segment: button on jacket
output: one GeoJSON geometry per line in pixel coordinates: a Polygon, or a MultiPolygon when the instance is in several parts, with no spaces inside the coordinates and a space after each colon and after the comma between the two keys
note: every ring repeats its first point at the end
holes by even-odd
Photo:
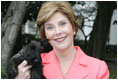
{"type": "Polygon", "coordinates": [[[75,48],[77,52],[73,61],[65,77],[63,77],[59,63],[55,53],[54,50],[53,50],[48,53],[43,53],[41,54],[43,66],[43,72],[44,76],[48,79],[108,79],[109,77],[109,71],[107,65],[104,61],[91,57],[85,54],[79,47],[80,46],[75,46],[75,48]]]}

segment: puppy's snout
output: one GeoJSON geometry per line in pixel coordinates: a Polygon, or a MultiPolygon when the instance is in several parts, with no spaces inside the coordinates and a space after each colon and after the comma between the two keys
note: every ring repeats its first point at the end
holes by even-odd
{"type": "Polygon", "coordinates": [[[40,60],[36,59],[35,58],[34,62],[38,62],[40,60]]]}

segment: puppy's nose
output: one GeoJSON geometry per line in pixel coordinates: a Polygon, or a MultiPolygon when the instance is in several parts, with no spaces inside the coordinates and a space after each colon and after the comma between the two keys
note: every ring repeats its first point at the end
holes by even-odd
{"type": "Polygon", "coordinates": [[[40,60],[36,59],[35,58],[34,62],[38,62],[40,60]]]}

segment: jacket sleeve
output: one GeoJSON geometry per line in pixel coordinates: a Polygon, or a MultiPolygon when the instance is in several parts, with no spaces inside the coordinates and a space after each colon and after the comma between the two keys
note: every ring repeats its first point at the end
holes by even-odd
{"type": "Polygon", "coordinates": [[[100,64],[99,69],[98,75],[97,78],[100,79],[109,79],[109,71],[107,65],[103,60],[100,64]]]}

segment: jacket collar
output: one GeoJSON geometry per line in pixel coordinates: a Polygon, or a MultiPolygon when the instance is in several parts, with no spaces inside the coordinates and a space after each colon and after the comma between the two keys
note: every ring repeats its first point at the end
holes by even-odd
{"type": "MultiPolygon", "coordinates": [[[[75,46],[75,48],[77,52],[75,58],[78,64],[85,66],[87,66],[88,65],[87,56],[80,48],[79,46],[75,46]]],[[[54,61],[58,59],[57,58],[54,50],[53,50],[48,53],[44,53],[40,56],[44,57],[42,58],[43,60],[42,59],[43,63],[51,63],[56,62],[54,61]]]]}
{"type": "Polygon", "coordinates": [[[78,62],[77,63],[81,65],[87,66],[88,64],[87,55],[81,50],[79,46],[75,46],[76,51],[77,49],[76,57],[74,58],[76,58],[78,62]]]}

